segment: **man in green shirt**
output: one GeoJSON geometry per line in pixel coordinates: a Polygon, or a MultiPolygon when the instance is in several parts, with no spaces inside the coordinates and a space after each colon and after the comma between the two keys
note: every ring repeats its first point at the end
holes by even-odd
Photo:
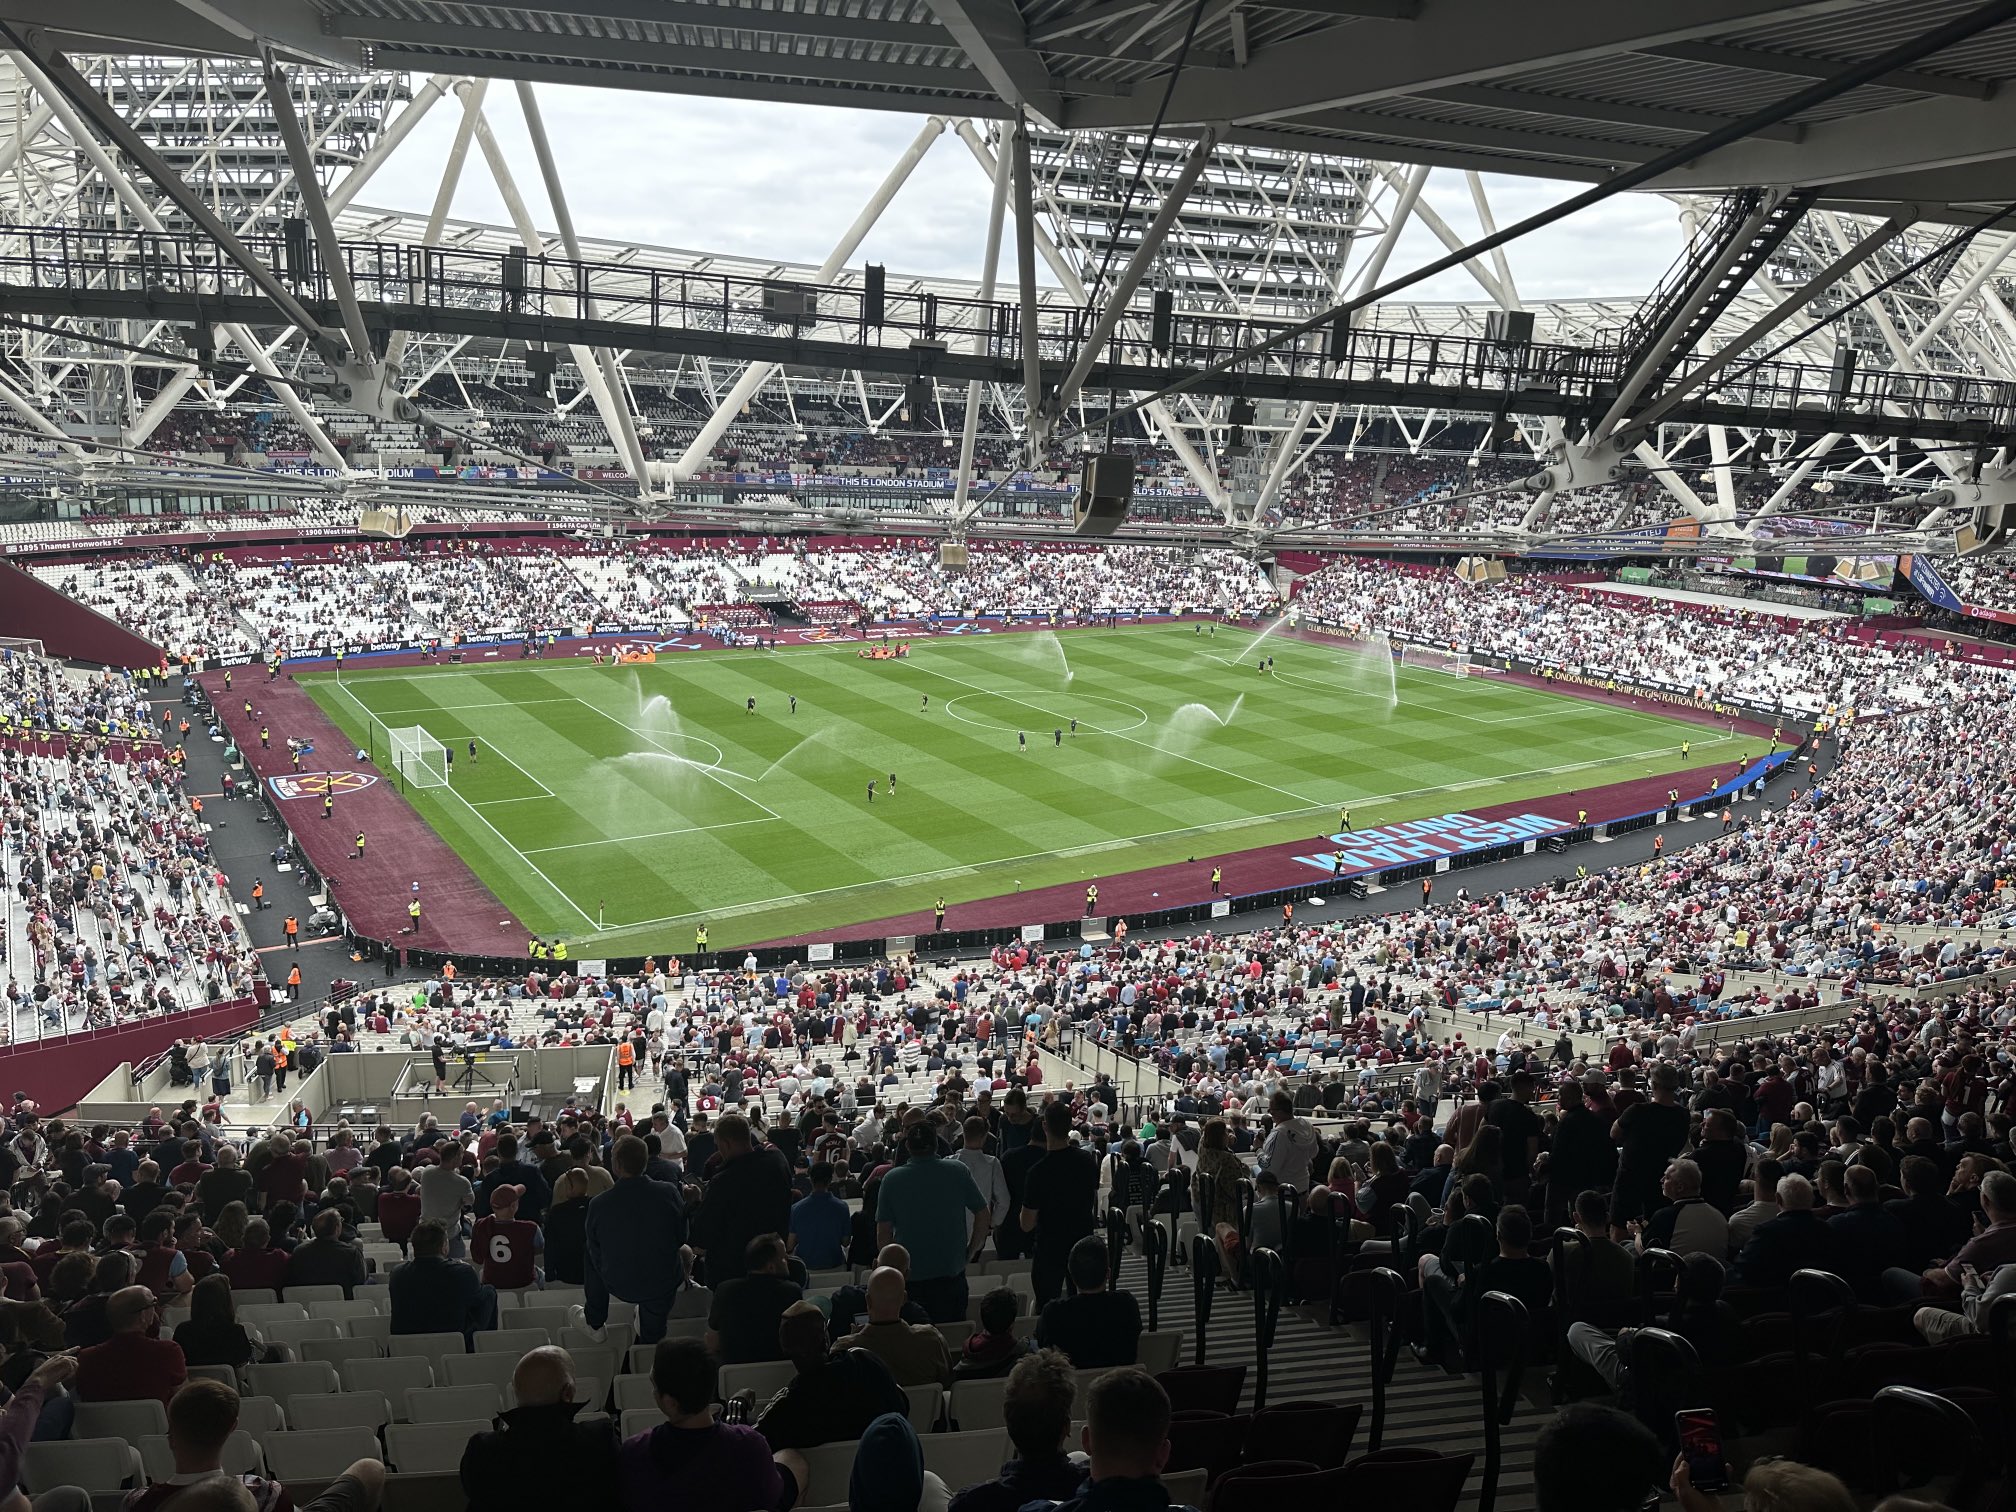
{"type": "Polygon", "coordinates": [[[968,1287],[965,1273],[968,1259],[984,1242],[991,1226],[991,1210],[966,1164],[941,1154],[935,1126],[921,1117],[904,1130],[904,1159],[882,1179],[876,1213],[878,1246],[899,1243],[911,1254],[908,1293],[935,1323],[963,1321],[967,1315],[968,1287]]]}

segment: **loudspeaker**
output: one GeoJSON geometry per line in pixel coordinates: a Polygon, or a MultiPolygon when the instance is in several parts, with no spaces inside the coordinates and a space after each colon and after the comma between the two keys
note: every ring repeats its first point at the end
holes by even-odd
{"type": "Polygon", "coordinates": [[[1074,535],[1112,535],[1126,519],[1132,498],[1134,478],[1134,461],[1130,455],[1122,453],[1104,453],[1091,458],[1084,467],[1080,488],[1074,502],[1074,535]]]}
{"type": "Polygon", "coordinates": [[[1152,298],[1151,331],[1151,346],[1156,352],[1167,354],[1173,342],[1173,291],[1164,289],[1154,291],[1152,298]]]}
{"type": "Polygon", "coordinates": [[[969,564],[969,549],[965,543],[946,541],[939,544],[939,561],[941,568],[952,569],[965,569],[969,564]]]}
{"type": "Polygon", "coordinates": [[[1458,560],[1455,573],[1461,581],[1472,584],[1478,584],[1503,581],[1507,575],[1503,560],[1478,556],[1466,556],[1458,560]]]}
{"type": "Polygon", "coordinates": [[[1487,315],[1485,336],[1487,340],[1506,343],[1531,344],[1534,334],[1535,317],[1531,311],[1492,310],[1487,315]]]}
{"type": "Polygon", "coordinates": [[[1854,348],[1845,345],[1837,346],[1833,359],[1829,389],[1830,402],[1837,406],[1844,404],[1853,383],[1857,368],[1858,354],[1854,348]]]}
{"type": "Polygon", "coordinates": [[[283,222],[283,248],[288,277],[297,282],[312,277],[312,247],[308,222],[301,217],[288,217],[283,222]]]}
{"type": "Polygon", "coordinates": [[[1332,363],[1345,361],[1349,354],[1352,325],[1352,313],[1345,312],[1337,315],[1330,324],[1328,342],[1327,357],[1332,363]]]}
{"type": "Polygon", "coordinates": [[[864,268],[864,278],[862,308],[864,324],[880,328],[884,324],[885,308],[886,268],[882,265],[870,264],[864,268]]]}
{"type": "Polygon", "coordinates": [[[1966,556],[1994,548],[2002,543],[2006,532],[2001,526],[1992,527],[1984,532],[1974,523],[1958,527],[1955,531],[1953,541],[1954,551],[1957,556],[1966,556]]]}

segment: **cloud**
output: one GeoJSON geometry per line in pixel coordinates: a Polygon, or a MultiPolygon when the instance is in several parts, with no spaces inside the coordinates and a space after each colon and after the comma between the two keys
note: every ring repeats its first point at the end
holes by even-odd
{"type": "MultiPolygon", "coordinates": [[[[817,264],[825,258],[926,123],[925,118],[897,113],[542,85],[537,95],[577,231],[583,236],[817,264]]],[[[975,276],[980,265],[991,188],[968,149],[949,128],[937,137],[850,264],[880,261],[899,273],[975,276]]],[[[424,213],[431,206],[460,114],[455,102],[439,102],[360,197],[365,204],[424,213]]],[[[522,193],[542,228],[553,225],[513,85],[493,80],[484,107],[522,193]]],[[[472,149],[451,214],[456,218],[504,222],[506,209],[479,152],[472,149]]]]}
{"type": "MultiPolygon", "coordinates": [[[[537,92],[577,230],[588,237],[817,264],[825,258],[922,127],[925,118],[898,113],[544,85],[537,92]]],[[[1677,211],[1662,197],[1621,196],[1507,248],[1516,287],[1524,300],[1637,295],[1650,289],[1681,249],[1677,211]]],[[[949,128],[940,134],[849,263],[882,262],[896,279],[905,274],[978,277],[991,188],[970,151],[949,128]]],[[[453,98],[439,102],[360,197],[364,204],[424,213],[431,206],[460,112],[453,98]]],[[[553,225],[513,85],[492,81],[485,111],[540,226],[553,225]]],[[[1484,180],[1500,228],[1578,191],[1578,185],[1489,175],[1484,180]]],[[[451,213],[455,218],[503,222],[507,212],[479,151],[472,148],[451,213]]],[[[1431,176],[1424,197],[1465,240],[1480,232],[1463,174],[1442,168],[1431,176]]],[[[1389,277],[1442,255],[1443,243],[1416,221],[1403,235],[1388,266],[1389,277]]],[[[1480,300],[1486,296],[1460,268],[1425,282],[1401,297],[1412,300],[1480,300]]],[[[1013,268],[1012,249],[1004,247],[1003,272],[1013,268]]]]}

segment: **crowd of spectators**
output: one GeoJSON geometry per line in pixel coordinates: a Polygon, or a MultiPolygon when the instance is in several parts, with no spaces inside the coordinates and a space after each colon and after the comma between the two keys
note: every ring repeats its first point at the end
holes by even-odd
{"type": "Polygon", "coordinates": [[[1463,583],[1452,571],[1412,567],[1368,558],[1344,558],[1301,581],[1295,603],[1305,620],[1358,634],[1518,660],[1570,674],[1674,690],[1705,700],[1817,715],[1831,707],[1867,711],[1914,707],[2004,686],[2001,671],[1954,659],[1934,640],[1913,637],[1874,644],[1847,635],[1848,623],[1839,619],[1795,620],[1751,609],[1669,602],[1648,610],[1644,600],[1582,585],[1524,576],[1480,588],[1463,583]]]}
{"type": "Polygon", "coordinates": [[[125,674],[77,674],[43,658],[9,649],[0,655],[0,965],[6,973],[6,1013],[0,1032],[11,1043],[245,995],[257,970],[225,881],[211,860],[199,802],[187,796],[174,730],[151,739],[147,712],[125,674]]]}
{"type": "Polygon", "coordinates": [[[185,653],[199,660],[247,654],[255,644],[247,626],[230,606],[230,570],[223,564],[192,556],[185,560],[145,555],[52,566],[35,564],[30,570],[47,585],[114,618],[144,639],[177,657],[185,653]]]}

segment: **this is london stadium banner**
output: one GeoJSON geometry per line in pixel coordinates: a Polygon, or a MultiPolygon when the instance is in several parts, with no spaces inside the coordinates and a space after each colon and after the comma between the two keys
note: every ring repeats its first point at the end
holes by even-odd
{"type": "Polygon", "coordinates": [[[1297,856],[1296,860],[1331,875],[1346,877],[1538,839],[1575,828],[1571,822],[1531,813],[1488,820],[1462,812],[1334,834],[1326,838],[1335,851],[1327,856],[1297,856]]]}

